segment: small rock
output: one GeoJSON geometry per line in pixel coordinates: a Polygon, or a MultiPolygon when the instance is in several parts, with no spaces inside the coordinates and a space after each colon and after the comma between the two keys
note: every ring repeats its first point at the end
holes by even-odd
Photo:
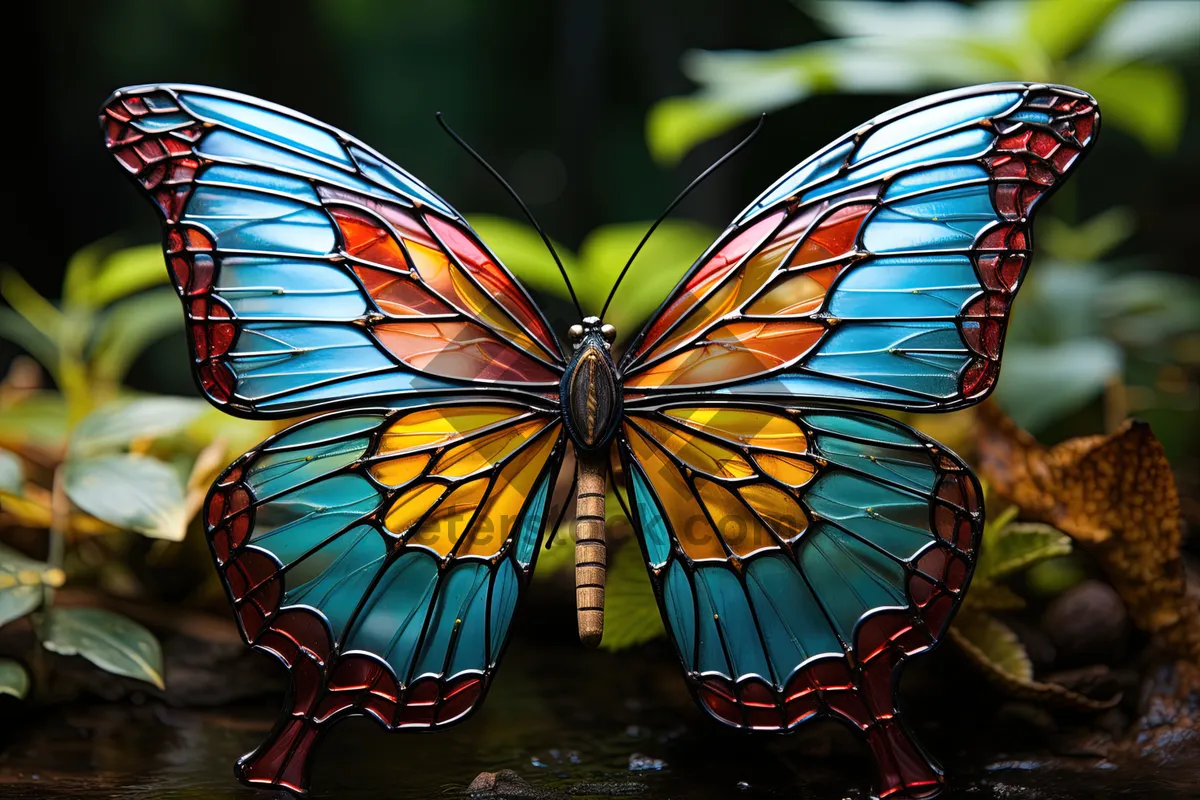
{"type": "Polygon", "coordinates": [[[560,796],[556,793],[549,793],[539,790],[532,786],[513,770],[504,769],[494,773],[488,772],[481,773],[467,788],[468,795],[473,798],[501,798],[507,799],[528,798],[535,800],[560,796]]]}
{"type": "Polygon", "coordinates": [[[633,753],[629,759],[629,769],[632,771],[656,771],[664,769],[667,765],[665,761],[661,759],[655,758],[638,753],[633,753]]]}
{"type": "Polygon", "coordinates": [[[1101,663],[1112,664],[1120,660],[1124,654],[1129,625],[1127,610],[1119,595],[1112,587],[1098,580],[1086,580],[1065,592],[1050,603],[1042,617],[1042,626],[1056,647],[1060,666],[1072,666],[1101,663]]]}

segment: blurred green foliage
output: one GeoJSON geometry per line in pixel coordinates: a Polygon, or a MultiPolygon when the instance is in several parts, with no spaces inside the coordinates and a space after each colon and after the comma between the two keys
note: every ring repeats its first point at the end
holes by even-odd
{"type": "Polygon", "coordinates": [[[1098,98],[1107,124],[1129,133],[1153,151],[1166,152],[1177,145],[1186,115],[1186,88],[1182,77],[1168,62],[1181,57],[1195,57],[1200,29],[1200,4],[1167,0],[989,0],[969,5],[941,0],[895,3],[872,0],[802,0],[797,4],[835,38],[777,51],[693,51],[684,58],[683,70],[700,88],[692,95],[659,101],[646,120],[647,139],[657,159],[668,164],[679,159],[694,146],[747,119],[794,104],[821,93],[914,93],[986,82],[1012,80],[1060,83],[1084,88],[1098,98]]]}

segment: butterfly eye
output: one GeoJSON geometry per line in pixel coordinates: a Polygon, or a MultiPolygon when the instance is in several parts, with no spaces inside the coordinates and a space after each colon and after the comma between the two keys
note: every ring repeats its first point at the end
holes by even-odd
{"type": "Polygon", "coordinates": [[[617,330],[612,324],[604,324],[600,329],[601,334],[605,340],[611,344],[611,343],[615,341],[617,330]]]}
{"type": "Polygon", "coordinates": [[[572,344],[578,344],[582,338],[585,331],[581,325],[576,324],[571,326],[568,331],[568,338],[572,344]]]}

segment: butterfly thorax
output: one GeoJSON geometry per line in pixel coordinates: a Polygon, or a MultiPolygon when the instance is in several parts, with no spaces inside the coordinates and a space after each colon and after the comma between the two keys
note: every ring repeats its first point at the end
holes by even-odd
{"type": "Polygon", "coordinates": [[[580,325],[572,326],[569,333],[574,347],[573,355],[563,375],[560,391],[563,414],[567,428],[577,449],[586,452],[598,452],[607,445],[619,424],[622,408],[621,393],[618,373],[610,354],[611,344],[616,332],[612,325],[602,325],[597,317],[586,317],[580,325]]]}

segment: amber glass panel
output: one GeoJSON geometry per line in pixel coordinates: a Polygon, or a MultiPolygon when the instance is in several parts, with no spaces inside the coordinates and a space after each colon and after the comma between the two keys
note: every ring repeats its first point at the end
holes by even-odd
{"type": "Polygon", "coordinates": [[[382,436],[376,452],[381,455],[452,443],[459,439],[500,423],[508,423],[530,413],[518,407],[494,405],[455,405],[427,408],[405,414],[395,421],[382,436]]]}
{"type": "Polygon", "coordinates": [[[456,555],[491,556],[500,552],[510,536],[514,533],[520,511],[526,503],[535,483],[545,466],[559,437],[559,426],[556,425],[552,431],[542,434],[540,440],[529,446],[501,469],[481,511],[462,540],[456,555]]]}
{"type": "Polygon", "coordinates": [[[714,476],[733,479],[750,477],[755,474],[753,467],[738,453],[720,445],[689,433],[684,429],[661,424],[646,416],[636,415],[634,420],[644,433],[655,439],[678,458],[697,471],[714,476]]]}
{"type": "Polygon", "coordinates": [[[771,533],[735,494],[717,483],[700,478],[695,481],[698,492],[721,537],[732,552],[743,557],[767,549],[778,547],[778,542],[771,533]]]}
{"type": "Polygon", "coordinates": [[[658,448],[634,429],[632,425],[626,424],[624,430],[634,454],[653,487],[654,491],[665,510],[675,535],[686,554],[693,559],[726,559],[727,555],[718,536],[709,523],[696,498],[676,466],[662,454],[658,448]]]}
{"type": "Polygon", "coordinates": [[[792,496],[777,488],[766,484],[759,483],[740,487],[739,492],[743,498],[771,528],[780,539],[791,542],[804,533],[808,525],[808,518],[799,504],[792,496]]]}
{"type": "Polygon", "coordinates": [[[765,293],[749,306],[747,313],[753,315],[805,315],[818,311],[823,306],[827,291],[834,281],[844,268],[840,263],[810,270],[786,274],[779,278],[765,293]]]}
{"type": "Polygon", "coordinates": [[[665,410],[666,414],[689,426],[707,431],[712,434],[743,445],[781,450],[793,453],[803,453],[807,451],[807,442],[804,432],[795,421],[783,415],[759,409],[716,407],[683,407],[665,410]]]}
{"type": "Polygon", "coordinates": [[[827,329],[821,324],[805,321],[752,322],[742,321],[722,325],[710,333],[704,343],[694,346],[626,379],[625,386],[636,388],[706,384],[714,384],[752,377],[796,361],[814,347],[827,329]]]}
{"type": "Polygon", "coordinates": [[[559,377],[541,363],[513,348],[483,327],[474,323],[458,321],[434,322],[396,322],[374,325],[372,331],[382,344],[406,365],[429,374],[467,380],[556,383],[559,377]]]}
{"type": "Polygon", "coordinates": [[[389,531],[398,536],[403,536],[430,510],[447,491],[447,487],[442,484],[423,483],[413,487],[396,498],[385,517],[384,524],[389,531]]]}
{"type": "Polygon", "coordinates": [[[536,418],[520,424],[505,426],[501,429],[460,444],[447,450],[434,464],[431,474],[449,477],[464,477],[489,468],[500,462],[548,424],[548,419],[536,418]]]}
{"type": "Polygon", "coordinates": [[[395,487],[401,486],[420,476],[430,459],[429,455],[419,454],[411,456],[378,462],[370,466],[370,472],[375,479],[386,486],[395,487]]]}
{"type": "Polygon", "coordinates": [[[487,477],[481,477],[458,486],[442,501],[420,527],[418,531],[408,539],[410,544],[426,546],[443,556],[449,555],[476,513],[486,493],[488,482],[487,477]]]}
{"type": "Polygon", "coordinates": [[[810,481],[817,471],[815,464],[802,459],[772,454],[759,453],[754,456],[756,462],[765,474],[781,482],[794,488],[802,486],[810,481]]]}

